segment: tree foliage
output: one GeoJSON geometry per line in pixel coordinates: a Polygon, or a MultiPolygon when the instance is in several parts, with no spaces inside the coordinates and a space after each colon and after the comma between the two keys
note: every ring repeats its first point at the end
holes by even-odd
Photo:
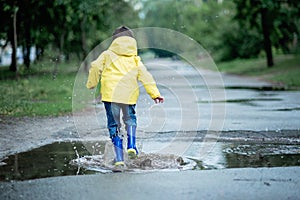
{"type": "Polygon", "coordinates": [[[234,0],[237,7],[237,13],[234,19],[239,22],[240,27],[243,27],[248,30],[254,31],[258,33],[263,36],[264,49],[266,53],[268,66],[273,66],[272,53],[272,48],[280,49],[284,53],[290,53],[296,50],[298,41],[295,42],[299,36],[299,28],[300,5],[299,1],[289,0],[253,0],[234,0]]]}
{"type": "Polygon", "coordinates": [[[146,1],[145,6],[145,15],[144,22],[146,26],[156,26],[170,28],[184,33],[199,42],[204,48],[208,50],[215,59],[221,59],[224,51],[220,48],[223,44],[223,30],[230,26],[230,21],[234,14],[234,4],[228,0],[221,4],[216,1],[211,1],[203,2],[202,0],[194,1],[185,1],[167,0],[165,1],[146,1]]]}
{"type": "Polygon", "coordinates": [[[165,0],[163,1],[145,1],[143,12],[145,16],[144,20],[145,26],[156,26],[174,29],[184,33],[195,39],[207,49],[216,60],[230,60],[236,58],[248,58],[260,56],[263,51],[270,53],[275,50],[285,53],[294,53],[299,45],[299,33],[300,21],[299,19],[300,5],[299,1],[289,0],[242,0],[226,1],[206,0],[207,1],[199,0],[182,1],[174,0],[165,0]],[[266,40],[269,40],[269,45],[264,45],[266,40]],[[265,14],[262,19],[263,12],[265,14]]]}
{"type": "Polygon", "coordinates": [[[24,63],[29,69],[30,61],[30,46],[36,46],[38,60],[45,50],[51,48],[53,53],[52,57],[59,61],[62,57],[69,59],[71,54],[82,60],[87,55],[89,51],[101,41],[109,37],[115,28],[122,24],[132,27],[142,26],[163,27],[179,31],[191,37],[197,41],[217,60],[228,60],[236,58],[246,58],[257,57],[264,52],[270,59],[274,50],[285,53],[293,53],[299,51],[300,25],[300,2],[293,0],[225,0],[221,1],[213,0],[166,0],[162,1],[156,0],[103,0],[99,1],[91,0],[54,0],[50,1],[28,0],[0,0],[0,39],[9,42],[4,42],[4,46],[13,42],[13,16],[17,9],[16,25],[18,46],[23,46],[24,63]]]}
{"type": "Polygon", "coordinates": [[[100,0],[102,1],[87,0],[83,1],[79,0],[55,0],[51,1],[25,0],[20,1],[16,0],[0,0],[0,11],[1,19],[0,39],[12,43],[13,23],[13,17],[14,9],[18,8],[17,17],[17,28],[18,46],[22,46],[24,57],[24,63],[29,69],[30,61],[29,57],[30,53],[30,47],[35,46],[37,50],[38,58],[41,56],[46,48],[51,47],[56,53],[52,56],[58,59],[63,56],[68,59],[70,54],[76,54],[78,58],[83,59],[93,47],[102,40],[107,38],[117,26],[124,24],[135,27],[138,23],[138,13],[133,9],[131,4],[126,1],[112,0],[100,0]]]}

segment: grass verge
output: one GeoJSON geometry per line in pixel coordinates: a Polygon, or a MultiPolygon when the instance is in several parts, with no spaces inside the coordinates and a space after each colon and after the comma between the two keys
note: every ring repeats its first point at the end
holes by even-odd
{"type": "Polygon", "coordinates": [[[7,67],[1,67],[2,80],[0,80],[0,90],[1,94],[0,107],[0,115],[11,116],[57,116],[72,112],[72,94],[74,81],[78,67],[78,64],[74,63],[62,63],[58,64],[49,62],[47,63],[43,62],[36,65],[32,65],[29,72],[23,73],[19,76],[19,79],[11,79],[11,73],[9,73],[7,67]]]}
{"type": "Polygon", "coordinates": [[[269,69],[266,65],[266,58],[248,59],[239,59],[232,61],[220,63],[217,64],[219,71],[229,73],[240,75],[249,76],[254,76],[273,83],[276,84],[283,85],[286,89],[291,90],[300,90],[300,55],[279,55],[274,57],[274,66],[269,69]]]}

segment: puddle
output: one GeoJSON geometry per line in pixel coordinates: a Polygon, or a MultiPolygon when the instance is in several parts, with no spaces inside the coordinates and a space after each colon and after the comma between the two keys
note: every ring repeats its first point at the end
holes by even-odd
{"type": "Polygon", "coordinates": [[[100,173],[123,172],[135,172],[139,173],[151,171],[157,171],[192,170],[214,169],[225,168],[266,167],[300,166],[300,144],[259,144],[255,143],[247,144],[241,144],[226,142],[218,142],[214,150],[213,154],[202,161],[185,158],[181,158],[173,155],[161,155],[153,153],[141,153],[138,159],[129,160],[125,156],[126,166],[120,169],[115,169],[113,165],[113,153],[105,150],[113,147],[107,147],[107,143],[103,142],[85,142],[84,144],[80,142],[70,143],[72,142],[61,142],[47,145],[34,149],[30,151],[10,156],[1,162],[0,169],[0,181],[21,180],[27,180],[39,178],[72,175],[80,175],[100,173]]]}
{"type": "Polygon", "coordinates": [[[141,153],[137,159],[130,160],[125,156],[126,167],[122,168],[114,168],[113,161],[114,156],[112,143],[108,142],[85,142],[84,144],[79,142],[74,143],[68,142],[58,142],[34,149],[30,151],[10,156],[1,162],[0,169],[0,181],[21,180],[25,180],[50,177],[72,175],[83,175],[88,174],[116,172],[122,171],[135,172],[152,171],[163,170],[161,171],[185,170],[194,169],[196,165],[195,161],[173,155],[169,155],[149,154],[141,153]]]}
{"type": "Polygon", "coordinates": [[[251,98],[247,99],[231,99],[216,101],[198,101],[198,103],[236,103],[246,105],[254,106],[258,106],[257,103],[258,102],[263,102],[278,101],[282,101],[282,99],[278,98],[251,98]]]}
{"type": "Polygon", "coordinates": [[[288,111],[286,112],[295,111],[300,111],[300,107],[291,107],[293,108],[288,108],[276,109],[273,111],[288,111]]]}
{"type": "Polygon", "coordinates": [[[74,159],[77,157],[75,152],[77,151],[79,155],[86,155],[90,154],[84,145],[80,143],[60,142],[40,147],[27,152],[25,152],[10,156],[6,159],[2,161],[2,166],[0,166],[0,181],[19,180],[26,180],[40,178],[59,176],[70,175],[77,175],[88,174],[95,173],[88,170],[82,169],[78,170],[78,167],[73,166],[69,164],[70,160],[74,159]]]}
{"type": "Polygon", "coordinates": [[[281,86],[277,86],[269,85],[271,86],[264,85],[266,86],[226,86],[225,89],[242,90],[247,90],[264,91],[285,91],[286,89],[285,87],[281,86]]]}
{"type": "Polygon", "coordinates": [[[224,164],[224,168],[242,168],[251,166],[252,167],[277,167],[296,166],[300,166],[300,145],[271,144],[247,144],[231,145],[233,144],[224,146],[223,150],[223,154],[225,157],[226,162],[224,164]]]}
{"type": "MultiPolygon", "coordinates": [[[[216,88],[228,90],[249,90],[261,92],[272,91],[286,91],[287,89],[283,86],[277,85],[279,86],[271,86],[273,85],[267,86],[268,85],[262,86],[257,86],[253,85],[255,86],[232,86],[218,87],[214,87],[216,88]]],[[[206,88],[206,86],[204,85],[193,85],[192,88],[206,88]]],[[[185,87],[187,86],[183,86],[181,87],[185,87]]]]}

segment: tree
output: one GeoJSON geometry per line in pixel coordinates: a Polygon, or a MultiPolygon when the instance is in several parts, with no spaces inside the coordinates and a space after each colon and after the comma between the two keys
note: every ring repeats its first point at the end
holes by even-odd
{"type": "Polygon", "coordinates": [[[246,28],[240,28],[239,24],[235,21],[231,21],[229,26],[225,27],[224,28],[222,33],[222,44],[220,45],[221,53],[221,59],[222,61],[226,61],[238,58],[246,58],[244,59],[252,58],[258,56],[263,48],[263,38],[261,34],[254,30],[250,30],[246,28]]]}
{"type": "Polygon", "coordinates": [[[20,39],[20,44],[22,44],[23,56],[24,64],[28,70],[30,67],[30,52],[32,44],[32,30],[35,28],[31,26],[35,16],[35,10],[38,9],[33,7],[34,0],[22,0],[24,1],[19,1],[18,4],[20,11],[18,14],[18,27],[19,27],[18,31],[18,35],[20,39]]]}
{"type": "MultiPolygon", "coordinates": [[[[68,59],[70,54],[75,53],[80,59],[84,59],[87,55],[91,48],[101,41],[109,37],[115,28],[123,24],[135,27],[139,22],[138,13],[134,10],[132,6],[128,1],[110,0],[104,0],[100,1],[88,0],[83,1],[79,0],[58,0],[50,1],[28,0],[17,1],[7,0],[0,0],[0,19],[1,23],[0,38],[10,42],[15,47],[14,38],[18,38],[18,44],[23,45],[24,63],[28,70],[30,63],[30,50],[32,46],[36,46],[38,56],[49,46],[53,47],[55,54],[55,60],[60,62],[60,58],[64,57],[68,59]],[[15,16],[15,28],[13,28],[13,20],[15,16]],[[13,36],[14,30],[17,30],[16,37],[13,36]],[[15,7],[20,10],[16,13],[14,11],[15,7]]],[[[17,70],[16,65],[16,61],[12,60],[11,70],[17,70]]]]}
{"type": "Polygon", "coordinates": [[[2,26],[0,30],[2,37],[6,38],[6,42],[5,46],[10,42],[12,47],[11,64],[9,68],[10,71],[17,73],[18,68],[17,67],[17,60],[16,55],[17,51],[16,46],[17,48],[17,15],[19,8],[16,2],[14,1],[9,1],[1,0],[0,2],[1,16],[0,21],[2,26]]]}
{"type": "Polygon", "coordinates": [[[278,48],[282,49],[284,53],[290,53],[291,51],[289,45],[295,37],[299,38],[299,30],[297,30],[298,22],[299,12],[300,5],[299,1],[287,0],[278,1],[268,0],[234,0],[236,7],[237,13],[235,18],[239,23],[241,28],[245,28],[249,30],[254,30],[263,35],[264,41],[264,50],[266,54],[267,58],[267,63],[268,67],[273,66],[274,62],[273,63],[272,47],[278,48]]]}
{"type": "Polygon", "coordinates": [[[261,9],[260,7],[261,19],[261,23],[264,40],[264,49],[266,53],[267,59],[267,65],[268,67],[272,67],[274,64],[272,52],[272,46],[270,36],[270,29],[272,25],[272,19],[270,19],[270,16],[268,8],[264,7],[262,7],[261,9]]]}
{"type": "Polygon", "coordinates": [[[69,0],[65,1],[57,0],[55,4],[55,9],[51,11],[51,17],[57,23],[52,25],[53,29],[51,32],[53,33],[55,43],[61,53],[62,54],[67,55],[70,53],[76,53],[81,60],[85,58],[92,47],[100,41],[108,38],[116,27],[124,23],[130,26],[130,25],[137,24],[138,19],[137,14],[128,2],[116,0],[104,0],[100,1],[88,0],[84,1],[78,0],[69,0]]]}
{"type": "Polygon", "coordinates": [[[17,75],[17,57],[16,59],[17,51],[17,17],[18,7],[14,7],[13,18],[13,37],[11,41],[12,43],[12,60],[10,68],[10,71],[16,72],[17,75]]]}

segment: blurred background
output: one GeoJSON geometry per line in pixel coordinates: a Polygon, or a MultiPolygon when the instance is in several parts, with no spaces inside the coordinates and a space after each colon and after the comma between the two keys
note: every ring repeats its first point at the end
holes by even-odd
{"type": "MultiPolygon", "coordinates": [[[[286,89],[299,89],[300,83],[299,55],[300,49],[299,41],[300,27],[300,2],[293,0],[83,0],[55,0],[51,1],[31,0],[0,0],[0,89],[1,95],[0,115],[24,116],[47,115],[58,115],[71,112],[72,88],[76,71],[89,52],[104,40],[110,37],[115,28],[121,25],[125,25],[131,28],[148,27],[162,27],[172,29],[187,35],[201,44],[210,54],[216,63],[220,71],[244,75],[257,76],[281,85],[286,89]]],[[[157,49],[152,49],[145,53],[149,53],[155,57],[174,57],[171,52],[167,52],[157,49]]]]}

